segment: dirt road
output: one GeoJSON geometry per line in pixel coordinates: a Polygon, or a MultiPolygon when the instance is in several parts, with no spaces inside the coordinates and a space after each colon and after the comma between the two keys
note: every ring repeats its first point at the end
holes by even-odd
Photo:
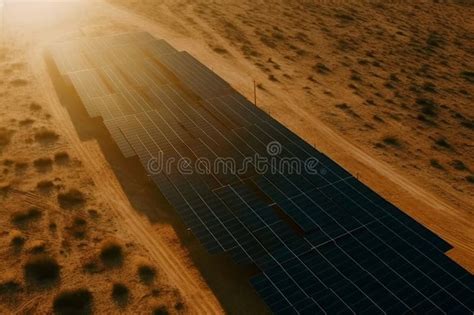
{"type": "MultiPolygon", "coordinates": [[[[168,282],[178,289],[183,297],[188,311],[194,314],[222,314],[223,310],[219,302],[208,287],[188,257],[186,252],[181,246],[177,246],[164,239],[157,231],[157,226],[150,223],[146,217],[140,215],[133,208],[111,168],[104,157],[98,144],[95,140],[82,141],[79,138],[66,108],[60,103],[45,62],[44,53],[51,39],[60,37],[60,34],[46,34],[41,37],[41,42],[36,42],[31,38],[30,62],[36,81],[41,83],[41,91],[49,105],[49,110],[54,120],[59,124],[57,128],[70,145],[72,155],[77,156],[82,162],[87,173],[91,176],[98,194],[104,203],[108,204],[113,211],[118,223],[118,233],[123,234],[123,238],[133,241],[143,248],[160,270],[160,274],[167,278],[168,282]]],[[[90,15],[96,14],[101,7],[92,5],[80,9],[90,15]]],[[[83,25],[83,29],[58,30],[58,33],[84,32],[90,25],[83,25]]],[[[125,20],[123,14],[120,18],[121,24],[128,24],[129,19],[134,25],[137,20],[131,17],[125,20]]],[[[177,238],[170,229],[171,237],[177,238]]],[[[110,19],[114,19],[113,15],[110,19]]]]}

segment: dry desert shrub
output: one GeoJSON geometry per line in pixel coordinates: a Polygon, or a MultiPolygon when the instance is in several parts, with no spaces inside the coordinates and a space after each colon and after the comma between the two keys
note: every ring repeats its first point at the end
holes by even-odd
{"type": "Polygon", "coordinates": [[[84,194],[80,191],[76,189],[71,189],[67,191],[59,193],[57,198],[61,208],[67,209],[71,209],[80,207],[84,205],[86,200],[84,194]]]}
{"type": "Polygon", "coordinates": [[[35,207],[33,207],[26,210],[18,211],[14,212],[11,216],[11,222],[15,225],[22,228],[26,228],[30,223],[37,220],[41,218],[42,214],[41,210],[35,207]]]}
{"type": "Polygon", "coordinates": [[[460,73],[463,78],[467,81],[471,83],[474,83],[474,71],[463,71],[460,73]]]}
{"type": "Polygon", "coordinates": [[[185,310],[186,306],[183,302],[179,301],[175,303],[174,308],[175,310],[179,312],[183,312],[185,310]]]}
{"type": "Polygon", "coordinates": [[[42,180],[37,183],[36,187],[38,191],[45,194],[45,193],[49,193],[54,188],[54,184],[52,181],[48,180],[42,180]]]}
{"type": "Polygon", "coordinates": [[[8,129],[4,127],[0,127],[0,151],[3,149],[10,143],[12,135],[13,135],[13,131],[8,129]]]}
{"type": "Polygon", "coordinates": [[[36,240],[28,243],[27,250],[28,252],[32,254],[42,254],[46,252],[47,245],[45,241],[41,240],[36,240]]]}
{"type": "Polygon", "coordinates": [[[432,117],[436,117],[438,113],[438,106],[433,100],[425,98],[417,98],[416,100],[416,104],[420,106],[421,106],[421,111],[424,115],[432,117]]]}
{"type": "Polygon", "coordinates": [[[159,306],[158,306],[153,309],[153,313],[151,314],[156,315],[168,315],[169,313],[169,312],[166,306],[162,305],[161,305],[159,306]]]}
{"type": "Polygon", "coordinates": [[[82,288],[78,289],[63,291],[56,296],[53,303],[53,308],[54,314],[61,315],[86,315],[92,313],[93,299],[92,293],[88,289],[82,288]]]}
{"type": "Polygon", "coordinates": [[[28,167],[28,163],[26,162],[21,161],[17,161],[15,164],[15,172],[18,174],[22,174],[26,171],[28,167]]]}
{"type": "Polygon", "coordinates": [[[472,184],[474,184],[474,175],[469,175],[465,177],[466,181],[472,184]]]}
{"type": "Polygon", "coordinates": [[[141,282],[148,285],[152,283],[155,279],[156,275],[156,271],[154,267],[147,263],[143,261],[140,261],[137,265],[137,273],[139,278],[141,282]]]}
{"type": "Polygon", "coordinates": [[[439,139],[435,140],[435,144],[440,147],[447,149],[452,149],[452,147],[450,143],[444,138],[437,138],[439,139]]]}
{"type": "Polygon", "coordinates": [[[393,147],[399,148],[401,147],[401,143],[399,139],[397,137],[393,136],[387,136],[383,138],[382,141],[384,144],[389,145],[393,147]]]}
{"type": "Polygon", "coordinates": [[[22,286],[20,281],[14,274],[10,273],[5,273],[1,275],[0,276],[0,298],[3,296],[15,294],[21,291],[22,290],[22,286]]]}
{"type": "Polygon", "coordinates": [[[322,74],[328,74],[330,71],[330,69],[324,64],[320,62],[318,62],[313,68],[317,73],[322,74]]]}
{"type": "Polygon", "coordinates": [[[97,220],[99,217],[99,212],[95,209],[88,209],[88,211],[87,211],[89,215],[92,219],[97,220]]]}
{"type": "Polygon", "coordinates": [[[130,291],[126,285],[122,283],[114,283],[112,287],[112,291],[111,295],[113,300],[118,306],[123,307],[127,304],[130,296],[130,291]]]}
{"type": "Polygon", "coordinates": [[[13,230],[9,232],[10,245],[11,245],[17,248],[22,247],[26,241],[26,239],[22,232],[17,230],[13,230]]]}
{"type": "Polygon", "coordinates": [[[7,197],[8,193],[11,191],[12,187],[11,185],[7,183],[8,184],[0,184],[0,197],[7,197]]]}
{"type": "Polygon", "coordinates": [[[34,166],[38,172],[47,172],[51,170],[52,168],[52,160],[49,158],[39,158],[35,160],[34,159],[33,164],[34,166]]]}
{"type": "Polygon", "coordinates": [[[59,280],[60,276],[60,267],[56,260],[50,256],[44,255],[35,255],[28,259],[24,267],[24,273],[25,279],[28,283],[42,287],[51,285],[55,283],[59,280]]]}
{"type": "Polygon", "coordinates": [[[13,165],[14,163],[14,161],[10,159],[6,158],[8,159],[3,160],[3,165],[7,167],[9,167],[13,165]]]}
{"type": "Polygon", "coordinates": [[[92,274],[100,273],[100,272],[104,271],[104,267],[103,266],[100,262],[97,257],[93,256],[86,258],[83,264],[82,263],[82,268],[85,273],[92,274]]]}
{"type": "Polygon", "coordinates": [[[86,235],[87,229],[87,221],[83,218],[77,216],[73,218],[71,223],[69,224],[67,228],[66,228],[71,235],[75,238],[79,239],[83,239],[86,235]]]}
{"type": "Polygon", "coordinates": [[[14,79],[10,81],[10,85],[14,87],[18,87],[25,86],[29,84],[29,81],[25,79],[17,78],[18,79],[14,79]]]}
{"type": "Polygon", "coordinates": [[[31,111],[40,111],[42,108],[42,106],[36,102],[31,102],[29,107],[31,111]]]}
{"type": "Polygon", "coordinates": [[[114,240],[108,240],[103,242],[100,252],[100,258],[104,265],[108,267],[116,267],[122,265],[124,259],[124,255],[123,251],[122,246],[118,241],[114,240]]]}
{"type": "Polygon", "coordinates": [[[23,119],[19,121],[19,125],[23,127],[27,126],[31,126],[34,122],[34,120],[30,118],[27,118],[23,119]]]}
{"type": "Polygon", "coordinates": [[[55,163],[59,165],[67,165],[69,162],[70,158],[68,153],[66,152],[59,152],[55,154],[54,159],[55,163]]]}
{"type": "Polygon", "coordinates": [[[441,164],[437,159],[430,159],[430,165],[435,168],[442,170],[444,170],[444,168],[441,164]]]}
{"type": "Polygon", "coordinates": [[[55,132],[51,130],[47,129],[43,129],[41,130],[36,132],[34,136],[36,141],[39,143],[44,145],[51,144],[55,142],[59,139],[59,135],[55,132]]]}
{"type": "Polygon", "coordinates": [[[228,50],[220,46],[217,46],[213,48],[214,51],[219,54],[229,54],[228,50]]]}
{"type": "Polygon", "coordinates": [[[468,171],[469,169],[462,161],[458,160],[454,160],[451,162],[451,166],[455,169],[461,171],[468,171]]]}

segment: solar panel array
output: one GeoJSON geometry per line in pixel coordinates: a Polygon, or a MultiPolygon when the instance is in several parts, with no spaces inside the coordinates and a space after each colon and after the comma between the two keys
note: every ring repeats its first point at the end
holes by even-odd
{"type": "Polygon", "coordinates": [[[249,281],[275,314],[350,313],[471,313],[474,309],[474,283],[472,275],[450,259],[444,254],[451,246],[366,186],[337,164],[249,102],[216,74],[185,52],[178,52],[163,40],[156,40],[145,32],[81,40],[57,45],[53,50],[53,57],[60,72],[70,80],[91,117],[101,117],[125,157],[137,156],[157,186],[209,253],[229,253],[237,264],[254,264],[262,271],[249,281]],[[258,155],[278,163],[288,158],[302,162],[310,158],[317,158],[319,172],[296,174],[294,165],[289,166],[288,172],[276,172],[275,165],[270,163],[262,173],[255,164],[244,172],[236,172],[230,164],[220,163],[228,157],[237,165],[244,165],[246,158],[258,155]],[[275,154],[268,150],[268,143],[281,143],[280,151],[275,154]],[[189,172],[191,165],[195,171],[189,172]]]}

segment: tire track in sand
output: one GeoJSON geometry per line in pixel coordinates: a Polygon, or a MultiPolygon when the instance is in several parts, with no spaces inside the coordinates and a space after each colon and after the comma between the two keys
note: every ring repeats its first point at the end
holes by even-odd
{"type": "Polygon", "coordinates": [[[51,113],[57,123],[57,127],[61,133],[68,141],[71,150],[82,162],[89,175],[96,184],[97,194],[101,200],[108,204],[118,219],[117,224],[123,232],[130,234],[134,241],[147,251],[151,260],[162,270],[170,284],[179,290],[187,306],[187,310],[193,314],[223,314],[224,312],[219,302],[190,261],[185,263],[186,255],[182,249],[171,248],[171,245],[165,242],[148,221],[134,210],[113,172],[103,156],[98,144],[94,141],[83,142],[79,139],[72,122],[67,111],[60,103],[51,80],[48,74],[46,65],[42,55],[43,49],[39,47],[31,51],[30,61],[33,66],[33,72],[41,88],[47,99],[51,113]]]}

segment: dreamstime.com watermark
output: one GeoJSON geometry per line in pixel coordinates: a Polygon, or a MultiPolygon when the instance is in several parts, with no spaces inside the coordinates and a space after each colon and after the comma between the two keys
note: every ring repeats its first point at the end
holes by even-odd
{"type": "Polygon", "coordinates": [[[275,140],[266,145],[266,155],[255,153],[254,155],[242,157],[241,159],[237,159],[230,157],[218,157],[211,159],[204,157],[200,157],[192,159],[188,157],[174,158],[176,157],[164,157],[163,152],[152,158],[148,161],[147,166],[148,173],[152,175],[163,174],[161,173],[170,174],[177,172],[183,175],[208,175],[212,174],[245,175],[252,171],[258,174],[284,174],[288,175],[315,174],[325,175],[327,171],[322,165],[317,158],[312,157],[302,160],[296,157],[286,157],[282,156],[283,148],[281,144],[275,140]]]}

